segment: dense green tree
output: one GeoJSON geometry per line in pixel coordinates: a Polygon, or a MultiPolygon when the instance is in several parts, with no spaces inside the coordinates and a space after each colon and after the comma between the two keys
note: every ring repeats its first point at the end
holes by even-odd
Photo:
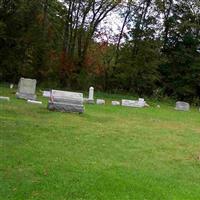
{"type": "Polygon", "coordinates": [[[64,87],[72,89],[86,89],[90,84],[95,85],[98,89],[115,91],[118,90],[130,91],[141,96],[146,95],[153,95],[157,91],[161,91],[162,95],[167,95],[174,98],[197,102],[199,101],[200,89],[199,79],[200,77],[200,45],[200,5],[199,1],[193,0],[135,0],[122,1],[104,0],[28,0],[0,0],[0,81],[17,82],[21,76],[33,78],[37,79],[39,83],[49,87],[64,87]],[[105,18],[111,13],[121,16],[122,24],[119,25],[119,34],[114,36],[112,45],[104,38],[112,35],[105,36],[105,30],[97,28],[103,23],[110,24],[105,18]]]}
{"type": "Polygon", "coordinates": [[[164,36],[165,34],[164,41],[163,55],[167,58],[165,62],[160,66],[162,76],[162,80],[161,82],[166,94],[181,99],[191,100],[199,96],[200,89],[198,81],[200,77],[200,55],[197,51],[198,46],[200,37],[199,33],[200,27],[200,4],[196,1],[188,1],[184,0],[171,5],[171,13],[167,23],[165,23],[165,27],[164,36]],[[167,35],[165,32],[167,28],[167,35]]]}

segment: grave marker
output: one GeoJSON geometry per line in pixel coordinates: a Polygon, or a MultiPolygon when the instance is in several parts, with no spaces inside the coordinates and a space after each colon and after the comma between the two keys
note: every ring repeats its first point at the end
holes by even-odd
{"type": "Polygon", "coordinates": [[[180,101],[176,102],[176,105],[175,110],[182,111],[189,111],[190,110],[190,106],[189,103],[180,101]]]}
{"type": "Polygon", "coordinates": [[[83,94],[81,93],[72,92],[56,90],[53,90],[51,91],[50,100],[48,104],[48,109],[51,110],[57,110],[61,112],[75,112],[82,113],[84,112],[83,99],[83,94]]]}
{"type": "Polygon", "coordinates": [[[18,98],[29,100],[28,99],[32,100],[36,100],[36,96],[37,97],[35,93],[36,89],[36,85],[37,81],[34,79],[20,78],[19,84],[18,85],[18,89],[16,95],[17,99],[18,98]]]}

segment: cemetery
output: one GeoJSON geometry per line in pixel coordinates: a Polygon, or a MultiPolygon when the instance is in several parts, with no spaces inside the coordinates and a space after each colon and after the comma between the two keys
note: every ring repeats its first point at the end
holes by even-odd
{"type": "Polygon", "coordinates": [[[144,199],[153,192],[156,199],[170,199],[171,195],[176,196],[179,200],[183,197],[189,199],[198,199],[200,187],[198,183],[200,178],[199,167],[200,149],[199,151],[200,137],[199,120],[200,114],[197,108],[191,107],[185,102],[155,102],[151,100],[138,99],[128,95],[119,95],[99,93],[89,89],[88,93],[71,92],[62,90],[52,90],[44,92],[35,88],[35,84],[31,84],[33,88],[28,84],[21,83],[13,88],[0,84],[0,117],[1,151],[0,155],[1,177],[1,196],[5,199],[49,199],[49,195],[54,199],[72,199],[108,199],[123,199],[128,195],[128,199],[144,199]],[[179,112],[180,109],[189,112],[179,112]],[[92,104],[87,99],[93,100],[92,104]],[[14,95],[17,90],[17,97],[14,95]],[[134,192],[131,188],[135,188],[134,192]]]}
{"type": "Polygon", "coordinates": [[[0,5],[0,200],[200,200],[200,11],[200,0],[38,0],[1,0],[0,5]]]}

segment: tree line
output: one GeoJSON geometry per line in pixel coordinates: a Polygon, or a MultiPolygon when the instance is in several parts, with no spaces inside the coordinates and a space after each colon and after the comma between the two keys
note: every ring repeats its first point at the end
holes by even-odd
{"type": "Polygon", "coordinates": [[[200,86],[200,2],[195,0],[129,0],[125,1],[115,0],[65,0],[61,1],[55,0],[0,0],[0,80],[3,81],[17,83],[20,77],[25,77],[36,78],[40,84],[46,87],[63,87],[69,89],[87,89],[90,85],[94,85],[96,89],[105,91],[120,92],[130,92],[137,95],[161,97],[168,96],[182,100],[192,101],[199,104],[200,86]],[[113,27],[100,28],[102,24],[106,24],[107,16],[112,13],[118,15],[122,21],[119,25],[119,34],[110,34],[105,30],[113,27]]]}

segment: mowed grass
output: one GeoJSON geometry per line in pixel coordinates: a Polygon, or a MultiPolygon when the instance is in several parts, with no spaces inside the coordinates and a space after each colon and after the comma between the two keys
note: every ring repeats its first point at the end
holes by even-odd
{"type": "Polygon", "coordinates": [[[0,200],[27,200],[31,199],[46,200],[137,200],[200,200],[200,113],[194,108],[189,112],[179,112],[174,110],[174,105],[160,103],[161,108],[156,108],[153,102],[149,108],[141,109],[121,107],[113,107],[109,103],[112,98],[106,95],[107,105],[103,106],[97,105],[86,105],[84,115],[54,112],[47,111],[47,100],[39,95],[39,99],[43,101],[43,105],[33,105],[15,98],[15,91],[0,85],[0,95],[11,96],[11,102],[0,101],[0,200]]]}

